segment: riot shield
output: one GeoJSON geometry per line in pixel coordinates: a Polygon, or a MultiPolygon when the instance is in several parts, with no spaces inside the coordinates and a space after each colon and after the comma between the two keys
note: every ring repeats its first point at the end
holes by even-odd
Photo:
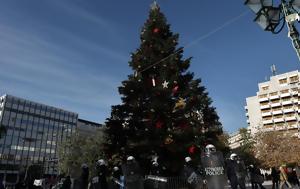
{"type": "Polygon", "coordinates": [[[225,165],[222,153],[220,152],[212,152],[214,153],[207,154],[203,154],[201,158],[202,165],[204,170],[205,178],[207,182],[207,185],[208,189],[224,189],[226,184],[225,165]]]}

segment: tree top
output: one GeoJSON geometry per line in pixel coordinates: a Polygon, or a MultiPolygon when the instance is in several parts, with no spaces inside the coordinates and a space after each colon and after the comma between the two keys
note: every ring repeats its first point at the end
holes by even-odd
{"type": "Polygon", "coordinates": [[[159,9],[159,6],[156,0],[154,0],[152,4],[151,5],[151,10],[155,10],[159,9]]]}

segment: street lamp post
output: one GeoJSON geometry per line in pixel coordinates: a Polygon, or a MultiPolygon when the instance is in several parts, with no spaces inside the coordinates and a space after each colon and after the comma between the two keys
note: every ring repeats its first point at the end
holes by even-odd
{"type": "Polygon", "coordinates": [[[284,27],[286,22],[289,31],[288,36],[291,40],[294,48],[297,54],[299,61],[300,59],[300,46],[299,33],[295,26],[295,22],[300,20],[299,14],[300,10],[300,0],[280,0],[280,4],[278,6],[274,6],[273,0],[246,0],[245,3],[256,15],[256,17],[254,20],[262,29],[266,31],[270,31],[274,34],[280,33],[284,27]],[[281,24],[279,28],[278,26],[281,24]]]}

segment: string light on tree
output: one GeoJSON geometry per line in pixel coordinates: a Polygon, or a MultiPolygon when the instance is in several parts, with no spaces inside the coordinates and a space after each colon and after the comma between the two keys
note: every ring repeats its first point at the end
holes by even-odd
{"type": "Polygon", "coordinates": [[[152,84],[154,88],[156,86],[156,82],[154,76],[152,76],[152,84]]]}

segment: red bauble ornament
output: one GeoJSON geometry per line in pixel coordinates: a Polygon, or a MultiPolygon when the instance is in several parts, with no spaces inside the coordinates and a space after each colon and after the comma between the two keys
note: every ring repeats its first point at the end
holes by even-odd
{"type": "Polygon", "coordinates": [[[174,95],[178,92],[179,86],[177,84],[172,90],[173,95],[174,95]]]}
{"type": "Polygon", "coordinates": [[[161,30],[158,28],[154,28],[153,31],[153,33],[157,33],[161,30]]]}
{"type": "Polygon", "coordinates": [[[184,129],[188,127],[188,124],[185,122],[182,123],[178,126],[182,129],[184,129]]]}
{"type": "Polygon", "coordinates": [[[163,121],[162,123],[159,119],[159,121],[157,121],[155,127],[159,129],[162,128],[163,124],[163,121]]]}
{"type": "Polygon", "coordinates": [[[189,154],[194,154],[196,150],[196,148],[193,144],[192,146],[190,146],[188,150],[189,154]]]}

